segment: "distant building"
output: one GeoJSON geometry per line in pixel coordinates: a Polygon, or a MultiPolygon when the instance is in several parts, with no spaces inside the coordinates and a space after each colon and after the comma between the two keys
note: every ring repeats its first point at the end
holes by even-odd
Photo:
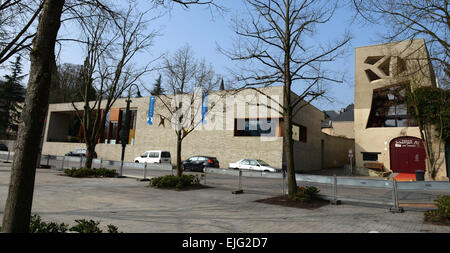
{"type": "Polygon", "coordinates": [[[350,105],[343,109],[338,113],[334,111],[324,111],[325,119],[322,123],[322,132],[332,136],[340,136],[353,139],[355,138],[354,129],[354,104],[350,104],[350,105]]]}

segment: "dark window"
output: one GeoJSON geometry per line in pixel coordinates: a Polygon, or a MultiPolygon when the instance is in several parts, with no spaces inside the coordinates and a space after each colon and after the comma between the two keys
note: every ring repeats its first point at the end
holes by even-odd
{"type": "Polygon", "coordinates": [[[299,141],[303,142],[307,142],[307,128],[304,126],[300,125],[299,128],[299,141]]]}
{"type": "Polygon", "coordinates": [[[275,131],[271,131],[276,128],[274,127],[271,119],[235,119],[235,136],[275,136],[275,131]]]}
{"type": "Polygon", "coordinates": [[[378,154],[381,154],[378,152],[362,152],[363,156],[363,161],[378,161],[378,154]]]}
{"type": "Polygon", "coordinates": [[[161,155],[162,158],[170,158],[171,157],[170,152],[162,152],[161,155]]]}
{"type": "Polygon", "coordinates": [[[150,158],[159,158],[159,153],[157,152],[150,152],[149,157],[150,158]]]}
{"type": "Polygon", "coordinates": [[[400,127],[417,126],[416,122],[414,121],[408,113],[408,110],[406,104],[406,92],[404,87],[399,85],[374,90],[373,94],[371,110],[369,118],[367,125],[367,128],[374,127],[400,127]]]}

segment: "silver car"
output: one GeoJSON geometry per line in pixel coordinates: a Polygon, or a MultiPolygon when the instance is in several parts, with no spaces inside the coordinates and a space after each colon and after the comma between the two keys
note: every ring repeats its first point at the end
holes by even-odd
{"type": "Polygon", "coordinates": [[[266,172],[280,172],[281,170],[277,168],[275,168],[271,166],[262,160],[256,159],[242,159],[238,161],[239,162],[229,164],[229,168],[232,169],[250,170],[266,172]]]}

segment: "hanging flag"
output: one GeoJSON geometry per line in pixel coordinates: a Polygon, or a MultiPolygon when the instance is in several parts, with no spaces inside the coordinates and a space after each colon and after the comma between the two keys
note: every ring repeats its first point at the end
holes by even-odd
{"type": "Polygon", "coordinates": [[[206,124],[206,116],[208,109],[208,96],[207,94],[203,96],[202,103],[202,124],[206,124]]]}
{"type": "Polygon", "coordinates": [[[154,96],[150,96],[149,109],[148,113],[148,117],[147,121],[150,126],[151,124],[152,126],[153,122],[154,106],[156,97],[154,96]]]}

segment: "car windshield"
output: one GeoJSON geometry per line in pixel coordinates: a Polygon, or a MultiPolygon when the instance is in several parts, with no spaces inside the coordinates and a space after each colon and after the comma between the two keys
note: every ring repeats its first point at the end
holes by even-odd
{"type": "Polygon", "coordinates": [[[261,160],[257,160],[260,165],[263,166],[271,166],[265,162],[261,160]]]}

